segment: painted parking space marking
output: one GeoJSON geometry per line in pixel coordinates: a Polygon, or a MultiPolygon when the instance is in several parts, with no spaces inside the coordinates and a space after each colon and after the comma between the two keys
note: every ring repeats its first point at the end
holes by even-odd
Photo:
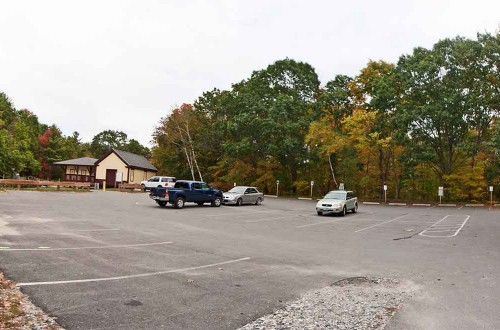
{"type": "Polygon", "coordinates": [[[306,220],[306,218],[316,218],[316,216],[310,215],[294,214],[290,214],[292,215],[288,215],[279,217],[263,218],[255,220],[247,220],[243,222],[250,223],[263,222],[267,221],[280,220],[290,219],[297,220],[306,220]]]}
{"type": "Polygon", "coordinates": [[[96,249],[119,248],[125,248],[134,247],[149,246],[160,245],[171,244],[174,242],[156,242],[152,243],[135,244],[125,245],[112,245],[100,246],[80,247],[76,247],[56,248],[44,247],[30,248],[6,249],[1,251],[9,252],[20,251],[52,251],[75,250],[96,249]]]}
{"type": "Polygon", "coordinates": [[[179,273],[189,271],[196,270],[218,266],[250,260],[250,257],[246,257],[222,262],[184,268],[154,272],[150,273],[144,273],[132,275],[118,276],[114,277],[100,278],[96,278],[77,280],[56,281],[36,282],[29,282],[19,283],[15,286],[22,287],[29,286],[50,285],[80,283],[110,281],[135,278],[147,277],[166,274],[173,273],[179,273]]]}
{"type": "Polygon", "coordinates": [[[230,216],[246,216],[256,214],[269,213],[273,214],[278,213],[282,213],[282,212],[277,210],[259,211],[244,210],[248,212],[249,213],[244,213],[241,211],[239,211],[235,210],[235,212],[229,213],[213,214],[209,214],[205,216],[207,217],[211,217],[230,216]]]}
{"type": "Polygon", "coordinates": [[[382,222],[374,225],[357,230],[354,232],[356,233],[373,228],[379,226],[395,221],[400,219],[409,215],[410,214],[404,214],[400,216],[393,219],[382,222]]]}
{"type": "Polygon", "coordinates": [[[444,238],[449,237],[454,237],[458,235],[458,234],[468,221],[470,217],[469,215],[446,215],[435,223],[418,234],[421,236],[428,237],[444,238]]]}
{"type": "Polygon", "coordinates": [[[119,231],[122,229],[116,228],[112,228],[108,229],[94,229],[78,230],[73,230],[76,232],[92,232],[109,231],[119,231]]]}
{"type": "Polygon", "coordinates": [[[355,219],[356,221],[356,216],[346,217],[345,216],[339,219],[333,219],[335,220],[317,222],[309,224],[298,226],[295,227],[297,228],[303,228],[320,225],[333,223],[342,221],[343,220],[350,220],[355,219]]]}

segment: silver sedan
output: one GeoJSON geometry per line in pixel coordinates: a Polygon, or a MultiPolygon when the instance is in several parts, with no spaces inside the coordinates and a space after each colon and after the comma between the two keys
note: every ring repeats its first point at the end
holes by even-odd
{"type": "Polygon", "coordinates": [[[245,203],[248,204],[253,204],[260,205],[264,199],[264,195],[256,187],[240,186],[236,186],[227,192],[223,192],[223,204],[233,204],[239,206],[245,203]]]}
{"type": "Polygon", "coordinates": [[[318,215],[322,215],[325,213],[340,213],[343,217],[349,210],[355,213],[358,211],[358,203],[357,198],[352,191],[335,190],[337,191],[331,191],[327,194],[322,199],[317,202],[316,209],[318,215]]]}

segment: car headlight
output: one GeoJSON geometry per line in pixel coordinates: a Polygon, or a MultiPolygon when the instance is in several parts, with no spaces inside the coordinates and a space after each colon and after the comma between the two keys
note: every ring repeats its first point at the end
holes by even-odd
{"type": "Polygon", "coordinates": [[[336,208],[341,207],[341,203],[333,203],[332,206],[336,208]]]}

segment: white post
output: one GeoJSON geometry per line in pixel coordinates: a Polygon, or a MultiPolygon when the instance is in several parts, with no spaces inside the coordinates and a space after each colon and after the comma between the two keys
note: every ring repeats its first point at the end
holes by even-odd
{"type": "Polygon", "coordinates": [[[385,183],[383,187],[384,191],[384,200],[387,205],[387,188],[388,188],[386,184],[385,183]]]}
{"type": "Polygon", "coordinates": [[[489,186],[490,196],[490,206],[493,207],[493,186],[489,186]]]}
{"type": "Polygon", "coordinates": [[[314,181],[311,181],[310,186],[310,196],[312,200],[313,192],[314,181]]]}
{"type": "Polygon", "coordinates": [[[276,195],[278,198],[279,194],[279,180],[276,181],[277,189],[276,195]]]}

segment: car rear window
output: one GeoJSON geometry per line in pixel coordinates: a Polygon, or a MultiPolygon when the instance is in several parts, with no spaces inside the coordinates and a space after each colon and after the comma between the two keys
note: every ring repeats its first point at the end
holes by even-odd
{"type": "Polygon", "coordinates": [[[183,189],[189,189],[189,185],[188,182],[177,181],[174,186],[174,188],[183,189]]]}

